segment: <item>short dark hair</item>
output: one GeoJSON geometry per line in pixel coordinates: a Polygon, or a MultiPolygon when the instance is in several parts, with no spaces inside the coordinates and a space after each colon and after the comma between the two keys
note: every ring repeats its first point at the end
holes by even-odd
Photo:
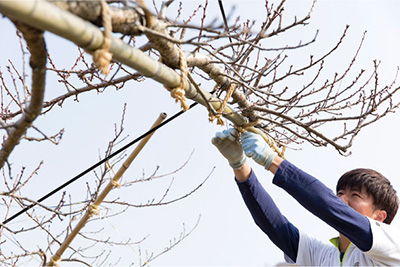
{"type": "Polygon", "coordinates": [[[356,188],[359,192],[365,187],[366,192],[373,197],[374,201],[374,209],[381,209],[386,211],[387,215],[386,220],[385,218],[384,223],[390,224],[395,216],[397,212],[399,204],[399,199],[396,191],[393,187],[388,179],[378,172],[370,169],[365,169],[359,168],[347,172],[341,176],[337,183],[336,191],[344,190],[347,188],[356,188]]]}

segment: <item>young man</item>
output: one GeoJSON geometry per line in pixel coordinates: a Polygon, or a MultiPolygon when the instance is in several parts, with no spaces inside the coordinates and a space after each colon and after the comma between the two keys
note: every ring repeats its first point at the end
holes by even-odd
{"type": "Polygon", "coordinates": [[[239,137],[235,129],[230,129],[217,134],[211,141],[228,161],[234,172],[237,183],[244,200],[256,223],[284,253],[286,262],[307,266],[400,266],[400,231],[389,225],[397,212],[399,201],[395,191],[388,180],[376,171],[365,169],[357,169],[344,174],[338,181],[336,195],[317,179],[302,171],[287,161],[277,156],[267,144],[259,135],[247,132],[239,137]],[[269,195],[259,183],[256,176],[246,161],[246,155],[274,174],[273,183],[282,188],[297,200],[300,204],[339,232],[339,237],[331,240],[331,244],[325,243],[311,237],[300,231],[285,218],[278,209],[269,195]]]}

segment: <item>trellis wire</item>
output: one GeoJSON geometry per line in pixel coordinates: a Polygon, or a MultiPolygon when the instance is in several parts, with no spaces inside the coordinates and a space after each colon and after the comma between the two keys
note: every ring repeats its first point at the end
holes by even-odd
{"type": "MultiPolygon", "coordinates": [[[[79,179],[85,175],[114,157],[133,145],[145,137],[167,124],[171,121],[183,114],[185,111],[181,110],[165,121],[144,133],[129,143],[93,165],[69,180],[53,190],[39,199],[34,203],[24,208],[1,223],[0,228],[4,225],[13,220],[45,200],[48,198],[79,179]]],[[[195,102],[190,105],[189,110],[199,103],[195,102]]]]}

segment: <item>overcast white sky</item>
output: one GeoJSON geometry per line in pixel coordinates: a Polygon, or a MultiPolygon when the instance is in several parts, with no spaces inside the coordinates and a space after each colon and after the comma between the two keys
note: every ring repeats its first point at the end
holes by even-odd
{"type": "MultiPolygon", "coordinates": [[[[147,250],[156,253],[169,245],[169,240],[179,236],[184,223],[187,231],[194,226],[201,214],[200,223],[194,232],[178,246],[153,262],[152,266],[271,266],[283,261],[283,255],[256,226],[241,199],[228,164],[211,144],[210,140],[216,132],[225,129],[208,122],[206,109],[198,106],[156,133],[134,163],[123,179],[132,179],[150,174],[160,165],[159,173],[168,173],[180,167],[194,151],[189,163],[178,173],[160,180],[113,191],[109,199],[114,199],[120,194],[137,203],[153,198],[160,199],[174,176],[175,180],[168,199],[182,195],[194,188],[214,170],[210,178],[200,190],[185,200],[166,206],[156,208],[130,209],[122,215],[92,224],[89,230],[103,225],[107,234],[120,242],[128,238],[138,241],[148,236],[140,246],[142,254],[147,250]]],[[[130,141],[149,128],[160,112],[166,112],[171,116],[180,109],[161,85],[151,82],[140,84],[132,82],[118,92],[112,89],[102,94],[90,93],[81,96],[78,103],[68,99],[63,106],[40,118],[35,124],[50,134],[62,128],[66,130],[61,144],[57,146],[24,142],[14,151],[11,158],[15,170],[22,166],[29,166],[31,171],[43,158],[45,163],[35,180],[27,189],[27,195],[32,198],[38,198],[95,162],[103,153],[108,141],[113,137],[113,124],[119,122],[124,103],[128,103],[124,129],[130,141]]],[[[295,40],[303,39],[301,34],[313,35],[316,29],[321,30],[317,42],[311,47],[312,53],[323,53],[334,45],[348,23],[351,27],[342,50],[331,63],[332,74],[343,67],[357,48],[364,31],[368,31],[364,46],[359,58],[359,68],[372,68],[374,58],[382,61],[380,69],[381,84],[390,83],[400,62],[399,1],[339,1],[319,0],[314,10],[309,26],[289,37],[295,40]]],[[[321,180],[333,189],[339,176],[348,170],[359,167],[373,168],[381,172],[393,182],[395,188],[400,192],[400,181],[397,168],[400,147],[398,122],[400,118],[397,112],[366,129],[356,138],[351,157],[342,157],[333,148],[314,148],[306,144],[301,151],[287,151],[286,157],[293,163],[321,180]]],[[[280,189],[271,185],[272,176],[252,162],[255,171],[282,211],[294,225],[310,234],[327,241],[338,234],[318,219],[312,216],[280,189]]],[[[18,52],[18,41],[13,38],[13,26],[5,19],[0,19],[0,67],[4,73],[8,58],[16,62],[21,58],[18,52]]],[[[72,66],[76,50],[69,42],[47,34],[49,51],[58,65],[72,66]]],[[[226,10],[236,5],[235,15],[260,21],[264,16],[263,1],[230,1],[224,1],[226,10]]],[[[80,201],[86,197],[86,183],[95,179],[92,173],[65,190],[73,196],[73,201],[80,201]]],[[[287,0],[287,17],[302,16],[311,4],[311,0],[287,0]]],[[[121,265],[138,260],[139,246],[122,248],[113,247],[114,253],[122,257],[121,265]]],[[[63,91],[63,87],[55,82],[47,85],[46,98],[63,91]]],[[[34,248],[46,241],[44,236],[30,237],[34,248]]],[[[190,10],[204,1],[184,1],[183,7],[190,10]]],[[[210,13],[218,15],[217,1],[209,1],[210,13]]],[[[400,228],[399,214],[392,224],[400,228]]],[[[2,245],[2,250],[14,251],[12,245],[8,243],[9,248],[2,245]]],[[[45,203],[50,205],[58,199],[54,196],[45,203]]],[[[24,223],[22,219],[12,223],[17,227],[24,223]]],[[[0,205],[0,218],[4,217],[0,205]]],[[[36,261],[24,263],[38,265],[36,261]]]]}

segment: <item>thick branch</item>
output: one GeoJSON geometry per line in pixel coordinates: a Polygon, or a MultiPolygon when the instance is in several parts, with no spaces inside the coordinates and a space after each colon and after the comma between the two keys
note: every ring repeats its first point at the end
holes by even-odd
{"type": "MultiPolygon", "coordinates": [[[[110,6],[110,12],[112,24],[112,28],[113,32],[121,33],[128,35],[140,35],[141,33],[140,28],[139,30],[138,25],[145,26],[145,22],[144,15],[143,11],[139,8],[133,7],[116,7],[110,6]]],[[[55,5],[64,10],[68,11],[73,14],[84,19],[89,21],[98,26],[102,26],[102,22],[101,7],[100,1],[57,1],[49,0],[47,1],[55,5]]]]}
{"type": "MultiPolygon", "coordinates": [[[[204,72],[218,84],[226,88],[230,87],[228,86],[231,81],[229,79],[222,68],[221,68],[216,64],[210,62],[210,58],[199,53],[194,53],[196,54],[191,54],[187,56],[188,66],[196,66],[204,72]]],[[[252,122],[257,120],[257,116],[255,112],[251,110],[252,103],[248,101],[244,95],[238,90],[234,90],[232,97],[239,105],[244,111],[244,115],[252,122]]]]}
{"type": "Polygon", "coordinates": [[[22,32],[31,53],[30,64],[32,71],[32,85],[30,101],[22,117],[15,123],[13,128],[9,132],[7,138],[3,143],[0,152],[0,168],[2,168],[13,150],[27,130],[38,116],[41,113],[43,102],[45,86],[47,51],[43,35],[43,31],[41,31],[21,23],[14,23],[21,32],[22,32]]]}

